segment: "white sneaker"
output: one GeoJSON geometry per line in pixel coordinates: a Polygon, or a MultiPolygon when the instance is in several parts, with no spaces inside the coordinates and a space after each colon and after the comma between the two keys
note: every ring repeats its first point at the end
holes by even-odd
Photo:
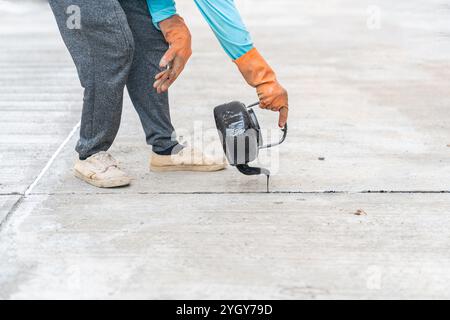
{"type": "Polygon", "coordinates": [[[158,172],[175,171],[196,171],[211,172],[225,169],[227,165],[224,159],[215,159],[206,155],[199,150],[186,145],[182,150],[175,154],[171,155],[159,155],[153,152],[152,153],[150,161],[150,170],[158,172]]]}
{"type": "Polygon", "coordinates": [[[103,151],[89,157],[85,160],[76,160],[74,167],[74,176],[94,186],[101,188],[111,188],[125,186],[130,184],[131,178],[123,171],[119,168],[116,160],[109,154],[103,151]]]}

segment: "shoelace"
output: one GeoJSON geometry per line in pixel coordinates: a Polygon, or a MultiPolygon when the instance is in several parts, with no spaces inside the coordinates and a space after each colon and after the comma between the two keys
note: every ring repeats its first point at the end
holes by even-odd
{"type": "Polygon", "coordinates": [[[118,167],[117,162],[111,155],[105,152],[99,152],[93,159],[98,160],[93,163],[103,172],[106,172],[109,168],[116,167],[118,167]]]}

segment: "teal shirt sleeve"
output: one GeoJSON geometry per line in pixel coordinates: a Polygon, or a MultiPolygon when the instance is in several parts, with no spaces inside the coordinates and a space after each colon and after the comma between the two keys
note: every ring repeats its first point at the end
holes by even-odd
{"type": "MultiPolygon", "coordinates": [[[[246,28],[238,11],[233,0],[194,0],[197,6],[211,28],[225,51],[233,60],[237,59],[249,51],[253,48],[253,43],[250,34],[246,28]]],[[[175,0],[147,0],[147,1],[154,25],[159,29],[158,23],[176,14],[175,0]]]]}
{"type": "Polygon", "coordinates": [[[159,22],[160,22],[176,14],[176,8],[175,1],[173,0],[147,0],[148,7],[151,15],[153,23],[158,30],[160,30],[159,26],[159,22]]]}
{"type": "Polygon", "coordinates": [[[247,30],[237,9],[233,0],[194,0],[199,9],[218,39],[225,51],[233,60],[237,59],[249,51],[253,48],[253,43],[250,34],[247,30]]]}

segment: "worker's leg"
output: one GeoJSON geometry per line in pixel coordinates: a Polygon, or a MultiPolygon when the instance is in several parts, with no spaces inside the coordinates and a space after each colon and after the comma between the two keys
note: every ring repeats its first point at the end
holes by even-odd
{"type": "Polygon", "coordinates": [[[161,154],[170,153],[171,149],[179,143],[173,138],[174,132],[170,117],[168,97],[167,93],[158,94],[153,87],[154,79],[155,75],[161,71],[158,63],[168,48],[168,46],[161,32],[154,27],[148,8],[146,0],[119,0],[120,3],[126,14],[131,31],[132,31],[136,49],[133,62],[127,84],[127,88],[135,108],[138,113],[144,129],[146,136],[147,143],[153,147],[153,151],[161,154]]]}
{"type": "Polygon", "coordinates": [[[80,136],[76,149],[80,156],[81,160],[99,152],[108,150],[115,138],[120,124],[123,96],[123,92],[133,60],[134,42],[125,14],[118,0],[104,0],[100,1],[86,0],[48,0],[52,9],[65,44],[70,52],[77,68],[81,84],[84,88],[84,99],[81,123],[80,136]]]}

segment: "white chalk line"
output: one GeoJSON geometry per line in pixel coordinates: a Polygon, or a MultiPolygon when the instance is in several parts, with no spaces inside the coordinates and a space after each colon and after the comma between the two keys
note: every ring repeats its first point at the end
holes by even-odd
{"type": "Polygon", "coordinates": [[[57,157],[73,136],[77,131],[80,126],[81,121],[80,123],[79,121],[73,128],[69,134],[53,154],[39,174],[33,182],[29,186],[25,192],[23,197],[26,197],[32,192],[35,187],[50,168],[57,157]]]}

